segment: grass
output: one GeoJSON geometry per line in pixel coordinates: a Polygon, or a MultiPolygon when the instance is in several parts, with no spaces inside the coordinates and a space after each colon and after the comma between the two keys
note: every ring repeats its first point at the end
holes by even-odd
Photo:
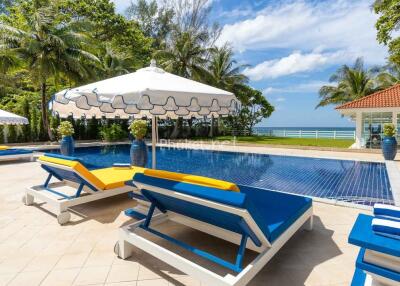
{"type": "MultiPolygon", "coordinates": [[[[274,145],[282,145],[303,146],[326,147],[343,148],[347,148],[351,146],[354,142],[354,140],[341,139],[337,139],[317,138],[319,139],[311,138],[294,138],[282,137],[260,136],[240,136],[236,138],[237,142],[242,143],[248,143],[274,145]]],[[[230,136],[220,136],[215,138],[216,140],[223,141],[232,141],[234,137],[230,136]]]]}

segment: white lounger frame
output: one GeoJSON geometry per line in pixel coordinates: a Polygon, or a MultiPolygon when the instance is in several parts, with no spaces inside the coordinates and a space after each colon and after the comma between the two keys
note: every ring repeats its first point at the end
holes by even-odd
{"type": "MultiPolygon", "coordinates": [[[[260,254],[237,275],[229,274],[222,276],[187,259],[145,238],[138,233],[144,231],[141,227],[139,232],[138,230],[144,220],[139,221],[129,225],[121,227],[119,232],[118,253],[121,258],[125,259],[132,255],[133,245],[183,272],[199,280],[206,285],[219,286],[226,286],[231,285],[237,286],[246,285],[271,259],[276,253],[298,230],[304,226],[311,231],[313,223],[313,211],[311,207],[302,215],[278,238],[271,244],[258,227],[250,215],[247,210],[229,206],[192,196],[148,185],[134,183],[141,189],[146,189],[179,199],[221,210],[239,215],[243,217],[262,243],[261,247],[257,247],[248,239],[246,247],[256,251],[260,254]]],[[[171,220],[185,225],[236,244],[240,243],[241,236],[240,235],[212,225],[171,212],[164,214],[159,214],[154,216],[151,223],[152,226],[171,220]]]]}
{"type": "MultiPolygon", "coordinates": [[[[400,258],[368,249],[366,249],[364,256],[364,261],[371,264],[376,265],[380,267],[399,272],[400,266],[400,258]]],[[[363,270],[367,276],[365,282],[365,286],[398,286],[399,282],[392,280],[374,273],[363,270]]]]}
{"type": "Polygon", "coordinates": [[[10,155],[6,155],[0,156],[0,161],[12,161],[17,160],[28,159],[29,161],[33,161],[34,159],[33,153],[27,153],[25,154],[20,154],[10,155]]]}
{"type": "MultiPolygon", "coordinates": [[[[69,208],[78,205],[87,203],[133,191],[135,188],[131,186],[126,186],[108,190],[103,190],[97,189],[96,192],[85,186],[82,191],[82,193],[79,197],[70,199],[66,198],[65,197],[49,191],[42,185],[37,185],[26,189],[23,199],[23,203],[27,205],[32,205],[35,198],[47,203],[53,207],[57,216],[57,219],[60,224],[64,224],[69,221],[71,216],[67,209],[69,208]]],[[[75,193],[79,184],[68,180],[64,180],[60,182],[49,183],[48,187],[55,191],[58,191],[62,193],[75,193]]],[[[38,160],[40,163],[61,169],[73,172],[78,176],[85,180],[78,172],[67,166],[55,164],[38,160]]]]}

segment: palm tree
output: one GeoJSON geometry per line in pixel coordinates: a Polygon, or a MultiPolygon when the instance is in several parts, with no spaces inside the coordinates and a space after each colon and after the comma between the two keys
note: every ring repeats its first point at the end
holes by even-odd
{"type": "Polygon", "coordinates": [[[40,90],[41,94],[41,100],[42,122],[44,128],[47,132],[50,139],[52,139],[52,133],[49,124],[47,105],[47,91],[49,80],[53,80],[56,84],[61,77],[65,76],[69,79],[75,80],[79,80],[90,75],[90,71],[85,63],[99,61],[94,55],[84,49],[89,43],[88,38],[84,32],[83,27],[83,23],[77,22],[61,22],[57,17],[57,10],[56,1],[43,1],[35,0],[31,11],[21,10],[23,25],[14,25],[0,22],[0,48],[3,50],[8,50],[12,52],[24,63],[24,67],[29,73],[32,80],[40,90]]]}
{"type": "Polygon", "coordinates": [[[101,63],[101,72],[102,76],[109,78],[110,77],[122,75],[130,72],[133,66],[132,62],[132,58],[124,54],[119,52],[112,48],[110,44],[107,44],[104,49],[103,54],[99,56],[101,63]]]}
{"type": "Polygon", "coordinates": [[[192,31],[188,31],[180,32],[176,31],[173,36],[172,43],[164,50],[160,50],[155,53],[156,58],[161,59],[161,65],[165,70],[183,77],[190,78],[198,78],[206,62],[207,49],[203,46],[205,34],[201,33],[196,33],[192,31]]]}
{"type": "Polygon", "coordinates": [[[221,47],[213,47],[210,51],[210,59],[208,64],[206,68],[203,73],[206,82],[216,87],[232,91],[237,87],[244,84],[248,83],[248,78],[240,71],[248,65],[237,65],[237,61],[233,59],[233,50],[227,45],[225,45],[221,47]]]}
{"type": "MultiPolygon", "coordinates": [[[[206,63],[207,48],[204,47],[205,40],[207,35],[203,33],[197,33],[190,30],[184,32],[176,30],[173,34],[171,44],[164,50],[155,51],[155,57],[161,60],[161,66],[167,71],[186,78],[200,79],[206,63]]],[[[179,135],[182,128],[183,122],[182,118],[179,117],[175,122],[174,129],[171,135],[171,138],[177,138],[179,135]]]]}
{"type": "Polygon", "coordinates": [[[330,82],[336,82],[336,86],[329,85],[321,87],[319,91],[320,101],[316,108],[332,104],[339,105],[363,97],[372,93],[378,89],[375,84],[373,76],[371,71],[364,68],[363,58],[357,58],[353,66],[351,67],[344,65],[335,72],[330,78],[330,82]]]}
{"type": "Polygon", "coordinates": [[[400,83],[400,66],[395,64],[390,64],[378,70],[378,73],[376,77],[376,80],[381,89],[385,89],[400,83]]]}

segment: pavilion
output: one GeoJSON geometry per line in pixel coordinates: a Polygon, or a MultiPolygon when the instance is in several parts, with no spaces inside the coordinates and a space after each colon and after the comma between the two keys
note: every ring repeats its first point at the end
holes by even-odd
{"type": "Polygon", "coordinates": [[[364,97],[344,104],[335,108],[343,115],[349,117],[356,122],[356,141],[352,148],[380,148],[381,141],[383,137],[383,125],[386,123],[392,123],[396,126],[397,136],[399,136],[400,128],[400,83],[391,87],[364,97]]]}

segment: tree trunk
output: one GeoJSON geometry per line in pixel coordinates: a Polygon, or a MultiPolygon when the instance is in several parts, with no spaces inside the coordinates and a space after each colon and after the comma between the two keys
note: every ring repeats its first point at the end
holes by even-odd
{"type": "Polygon", "coordinates": [[[183,118],[182,117],[178,117],[175,122],[173,131],[170,137],[172,138],[170,139],[175,139],[179,138],[181,131],[183,122],[183,118]]]}
{"type": "Polygon", "coordinates": [[[47,110],[47,106],[46,89],[47,88],[46,83],[42,83],[41,86],[41,104],[42,118],[42,122],[44,130],[47,130],[48,138],[51,140],[53,140],[53,138],[51,130],[49,123],[47,110]]]}
{"type": "Polygon", "coordinates": [[[210,121],[210,128],[209,137],[213,138],[214,134],[214,117],[212,114],[210,121]]]}

